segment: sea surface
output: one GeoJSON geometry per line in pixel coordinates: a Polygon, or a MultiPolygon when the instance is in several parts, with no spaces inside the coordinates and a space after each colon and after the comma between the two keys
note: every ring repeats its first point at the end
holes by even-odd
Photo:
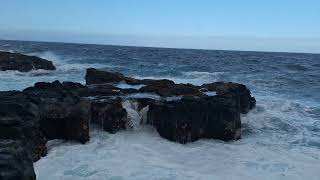
{"type": "Polygon", "coordinates": [[[245,180],[249,179],[262,180],[299,180],[303,179],[314,180],[320,180],[320,54],[273,53],[175,49],[130,47],[95,45],[53,43],[35,42],[0,41],[0,50],[15,52],[38,56],[52,61],[57,66],[57,71],[50,71],[40,70],[24,73],[13,71],[0,72],[0,90],[21,90],[39,81],[72,81],[85,83],[84,78],[86,68],[93,67],[110,71],[117,71],[129,76],[140,78],[167,78],[179,83],[190,83],[198,85],[216,81],[229,81],[242,83],[248,86],[257,100],[257,107],[249,113],[242,116],[243,127],[242,131],[243,135],[241,140],[228,142],[216,140],[201,140],[184,145],[167,141],[159,136],[157,132],[151,127],[145,126],[135,129],[112,134],[102,131],[97,127],[91,127],[91,141],[84,145],[76,143],[58,140],[50,141],[48,155],[34,164],[36,173],[39,180],[53,180],[57,179],[76,180],[88,179],[95,180],[210,180],[214,179],[225,180],[245,180]]]}

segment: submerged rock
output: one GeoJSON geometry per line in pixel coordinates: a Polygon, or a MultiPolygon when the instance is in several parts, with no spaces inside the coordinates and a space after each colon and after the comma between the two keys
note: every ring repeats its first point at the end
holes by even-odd
{"type": "Polygon", "coordinates": [[[29,56],[17,53],[4,52],[0,52],[0,71],[13,70],[17,70],[23,72],[27,72],[33,70],[41,69],[48,70],[54,70],[56,69],[52,62],[35,56],[29,56]]]}

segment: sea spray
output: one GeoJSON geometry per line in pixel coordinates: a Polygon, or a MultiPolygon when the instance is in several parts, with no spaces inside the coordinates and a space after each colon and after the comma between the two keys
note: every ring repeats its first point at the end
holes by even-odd
{"type": "Polygon", "coordinates": [[[122,103],[123,108],[125,108],[127,112],[127,128],[129,129],[138,130],[141,124],[146,124],[147,120],[147,115],[149,108],[149,106],[143,107],[143,108],[139,110],[139,104],[137,101],[133,100],[126,100],[122,102],[122,103]]]}

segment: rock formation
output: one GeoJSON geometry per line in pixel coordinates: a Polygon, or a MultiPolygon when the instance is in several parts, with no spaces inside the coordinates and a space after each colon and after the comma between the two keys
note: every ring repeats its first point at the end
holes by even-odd
{"type": "Polygon", "coordinates": [[[29,56],[17,53],[4,52],[0,52],[0,71],[13,70],[21,71],[22,72],[27,72],[33,70],[41,69],[48,70],[54,70],[56,69],[52,62],[35,56],[29,56]]]}
{"type": "MultiPolygon", "coordinates": [[[[255,106],[255,98],[251,96],[250,90],[241,84],[219,82],[197,86],[189,84],[176,84],[172,81],[168,80],[135,79],[126,77],[122,74],[118,73],[106,72],[91,68],[87,70],[86,79],[88,85],[94,83],[99,90],[94,96],[106,95],[107,94],[120,97],[123,99],[130,97],[138,102],[141,109],[148,106],[147,123],[155,127],[161,136],[169,140],[184,143],[191,142],[203,138],[212,138],[224,140],[235,140],[241,138],[241,126],[240,113],[246,113],[255,106]],[[130,85],[142,84],[143,86],[138,89],[121,89],[114,87],[119,83],[126,83],[130,85]],[[133,96],[131,94],[138,94],[148,93],[156,95],[149,98],[133,96]],[[207,95],[205,92],[216,92],[215,96],[207,95]]],[[[107,119],[115,125],[105,124],[102,127],[109,132],[113,133],[121,129],[125,129],[125,122],[122,117],[124,114],[119,113],[117,117],[111,114],[109,109],[115,108],[114,112],[119,111],[121,112],[119,103],[109,97],[104,99],[104,103],[101,102],[101,97],[98,98],[100,102],[95,104],[109,104],[107,109],[100,108],[98,113],[93,109],[94,114],[93,119],[101,119],[107,119]],[[102,117],[97,114],[108,114],[106,117],[102,117]]]]}
{"type": "Polygon", "coordinates": [[[157,129],[160,136],[174,142],[187,143],[203,138],[213,138],[227,141],[241,139],[241,123],[240,114],[249,112],[255,105],[256,101],[245,85],[234,83],[217,82],[200,86],[188,84],[176,84],[170,80],[135,79],[127,77],[120,73],[107,72],[89,68],[85,77],[87,85],[85,86],[78,83],[56,81],[51,83],[39,82],[32,87],[27,88],[21,92],[17,91],[0,92],[0,179],[35,179],[35,174],[32,167],[32,162],[37,160],[46,155],[47,151],[46,144],[48,140],[57,139],[74,140],[85,144],[89,139],[89,129],[90,123],[96,124],[109,133],[113,133],[133,127],[138,124],[150,125],[157,129]]]}

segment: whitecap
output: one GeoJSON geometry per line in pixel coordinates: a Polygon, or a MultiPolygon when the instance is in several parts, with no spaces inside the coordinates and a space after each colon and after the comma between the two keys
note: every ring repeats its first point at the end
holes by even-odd
{"type": "Polygon", "coordinates": [[[135,85],[131,85],[124,83],[120,83],[116,85],[117,88],[124,89],[135,89],[139,90],[141,88],[145,86],[146,85],[141,84],[135,85]]]}
{"type": "Polygon", "coordinates": [[[187,72],[183,72],[182,75],[176,76],[134,76],[134,78],[141,79],[168,79],[173,81],[176,83],[180,83],[187,84],[189,83],[195,85],[202,85],[202,84],[215,82],[223,80],[222,77],[222,76],[226,74],[223,72],[204,72],[194,71],[191,71],[187,72]]]}
{"type": "Polygon", "coordinates": [[[143,98],[147,98],[157,100],[161,100],[161,96],[158,95],[154,93],[132,93],[134,94],[130,94],[125,97],[129,99],[131,98],[136,99],[143,98]]]}
{"type": "Polygon", "coordinates": [[[215,91],[207,91],[205,92],[202,93],[208,96],[213,96],[217,95],[215,91]]]}

